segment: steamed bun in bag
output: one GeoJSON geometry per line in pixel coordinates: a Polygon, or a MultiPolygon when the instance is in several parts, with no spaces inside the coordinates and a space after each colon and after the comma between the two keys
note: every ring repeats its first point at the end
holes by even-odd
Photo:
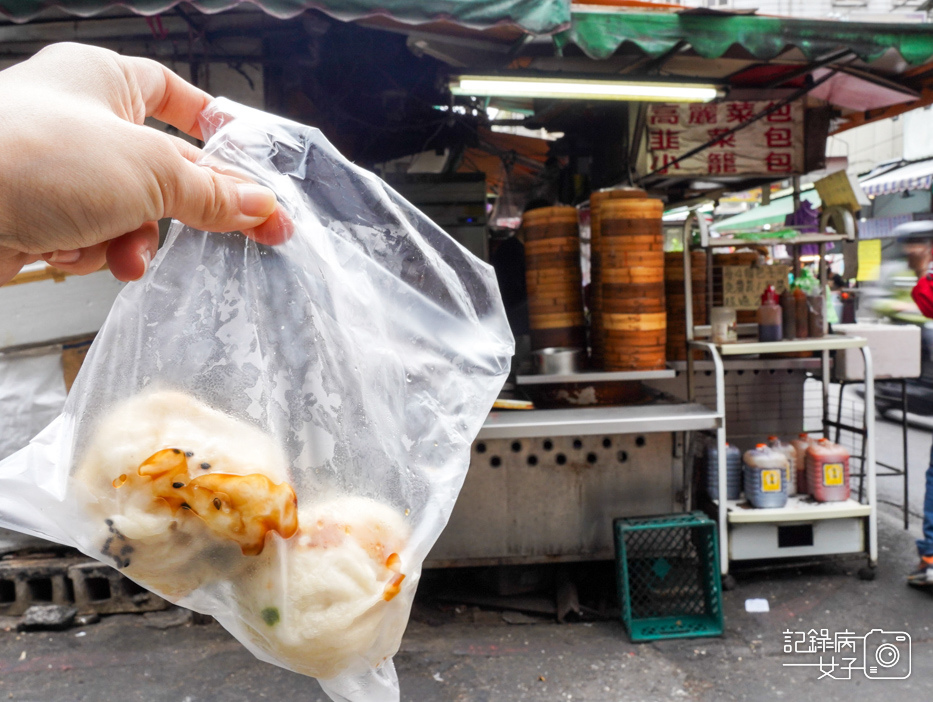
{"type": "Polygon", "coordinates": [[[114,407],[99,423],[74,475],[98,531],[97,545],[104,561],[110,562],[130,577],[171,599],[180,599],[205,583],[231,576],[249,564],[250,557],[263,551],[267,531],[276,531],[286,538],[297,529],[296,498],[287,481],[287,460],[278,445],[267,434],[249,424],[211,408],[188,394],[171,391],[144,392],[114,407]]]}
{"type": "Polygon", "coordinates": [[[300,508],[298,533],[288,541],[276,540],[237,582],[235,601],[253,644],[286,662],[290,669],[325,680],[347,671],[377,666],[397,651],[407,623],[415,583],[405,583],[405,548],[410,531],[401,513],[373,499],[346,496],[300,508]]]}

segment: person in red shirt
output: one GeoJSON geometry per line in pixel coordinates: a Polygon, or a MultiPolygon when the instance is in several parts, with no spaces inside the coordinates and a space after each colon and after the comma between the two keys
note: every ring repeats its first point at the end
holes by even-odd
{"type": "MultiPolygon", "coordinates": [[[[922,526],[923,538],[917,541],[920,562],[916,569],[908,575],[908,584],[919,586],[933,586],[933,448],[931,448],[931,461],[926,473],[926,483],[922,526]]],[[[918,274],[918,281],[910,294],[920,311],[925,317],[933,319],[933,256],[931,256],[931,240],[921,241],[909,241],[906,245],[909,265],[918,274]]],[[[931,222],[929,235],[933,235],[933,222],[931,222]]]]}

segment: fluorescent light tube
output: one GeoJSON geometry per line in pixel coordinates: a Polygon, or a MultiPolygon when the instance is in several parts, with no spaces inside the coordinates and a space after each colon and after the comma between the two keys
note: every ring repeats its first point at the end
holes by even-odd
{"type": "Polygon", "coordinates": [[[715,85],[653,82],[629,82],[606,80],[579,80],[575,79],[489,76],[472,76],[466,75],[451,79],[450,90],[454,95],[604,100],[682,102],[708,102],[720,96],[720,90],[715,85]]]}

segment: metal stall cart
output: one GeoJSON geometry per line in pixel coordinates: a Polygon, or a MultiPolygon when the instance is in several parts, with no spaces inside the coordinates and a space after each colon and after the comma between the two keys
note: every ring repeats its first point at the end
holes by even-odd
{"type": "MultiPolygon", "coordinates": [[[[860,570],[860,577],[872,579],[877,561],[877,529],[874,425],[874,392],[871,354],[865,340],[861,337],[830,334],[816,338],[763,342],[739,339],[738,343],[714,344],[707,340],[711,329],[694,325],[691,306],[690,248],[687,244],[684,255],[688,342],[692,349],[704,351],[713,363],[716,404],[722,406],[726,390],[724,372],[742,359],[757,357],[760,368],[781,367],[788,362],[774,355],[807,352],[819,352],[818,367],[811,372],[820,381],[822,390],[821,432],[826,436],[833,423],[829,405],[831,350],[860,349],[865,366],[865,457],[863,468],[868,486],[862,502],[852,498],[838,502],[818,502],[806,496],[790,496],[784,508],[754,509],[744,500],[713,499],[713,508],[719,524],[721,569],[723,575],[728,575],[730,562],[754,560],[861,554],[867,554],[867,567],[860,570]]],[[[730,238],[710,238],[702,221],[697,219],[701,232],[699,248],[708,252],[718,247],[786,245],[793,248],[806,243],[819,243],[822,257],[825,253],[825,243],[853,236],[849,234],[801,235],[794,239],[744,241],[730,238]]],[[[718,495],[727,495],[726,442],[730,436],[723,410],[723,420],[715,431],[718,465],[718,495]]],[[[687,399],[695,402],[697,369],[691,352],[687,357],[687,399]]],[[[688,242],[692,220],[687,220],[684,241],[688,242]]],[[[825,286],[825,265],[821,265],[821,279],[825,286]]]]}

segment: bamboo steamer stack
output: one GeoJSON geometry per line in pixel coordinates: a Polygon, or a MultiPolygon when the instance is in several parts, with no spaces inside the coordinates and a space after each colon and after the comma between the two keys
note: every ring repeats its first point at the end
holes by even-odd
{"type": "Polygon", "coordinates": [[[662,220],[663,204],[659,199],[614,199],[600,204],[600,234],[598,244],[600,264],[599,326],[595,335],[601,336],[603,365],[606,371],[645,370],[663,368],[666,362],[666,315],[664,297],[664,265],[662,220]]]}
{"type": "MultiPolygon", "coordinates": [[[[665,294],[667,317],[667,331],[666,352],[668,360],[686,360],[686,313],[684,281],[684,267],[683,252],[670,252],[664,254],[665,268],[665,294]]],[[[702,251],[693,251],[691,255],[691,274],[693,319],[695,325],[707,324],[707,276],[706,253],[702,251]]]]}
{"type": "MultiPolygon", "coordinates": [[[[729,266],[750,267],[758,261],[759,255],[753,251],[742,251],[733,253],[717,254],[713,256],[713,298],[714,306],[723,306],[723,268],[729,266]]],[[[736,310],[736,323],[755,323],[757,319],[757,310],[736,310]]]]}
{"type": "Polygon", "coordinates": [[[624,187],[612,189],[606,189],[593,192],[590,196],[591,251],[591,266],[590,270],[591,286],[590,302],[591,356],[593,365],[597,368],[605,367],[604,350],[603,325],[601,317],[602,311],[601,260],[600,242],[602,214],[601,207],[603,203],[616,200],[644,199],[648,194],[640,188],[624,187]]]}
{"type": "Polygon", "coordinates": [[[523,223],[530,332],[532,349],[560,347],[586,348],[586,334],[582,292],[582,279],[580,263],[580,244],[577,211],[573,206],[556,206],[532,210],[523,214],[523,223]]]}

